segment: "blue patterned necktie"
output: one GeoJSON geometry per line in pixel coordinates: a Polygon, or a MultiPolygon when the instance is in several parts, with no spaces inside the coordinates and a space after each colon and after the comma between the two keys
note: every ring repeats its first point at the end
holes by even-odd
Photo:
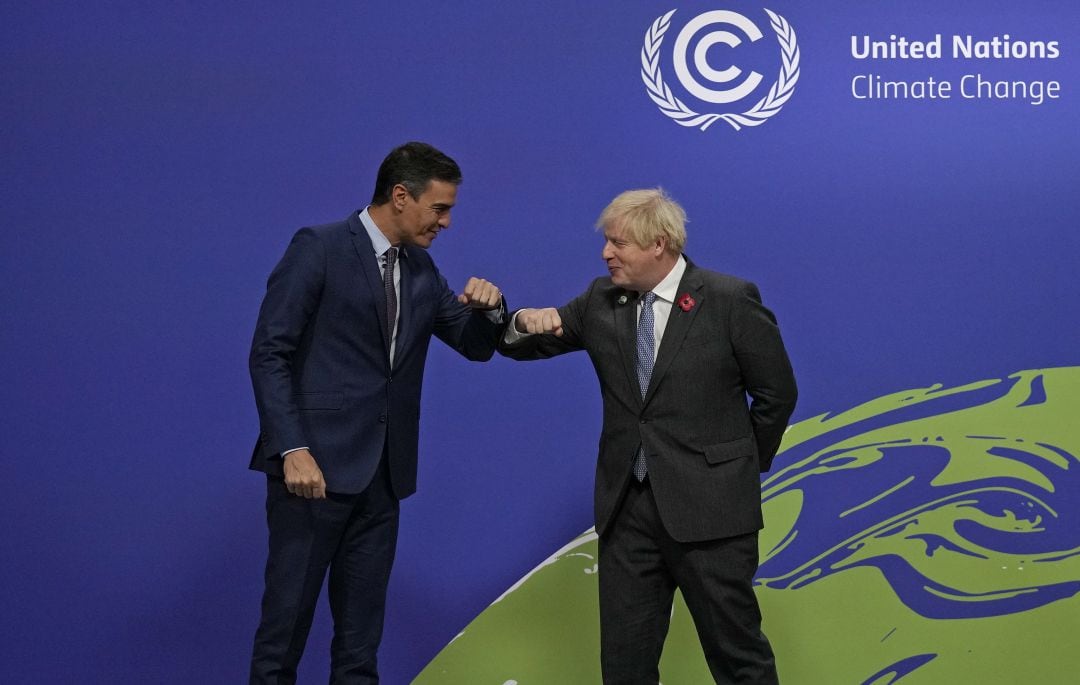
{"type": "MultiPolygon", "coordinates": [[[[655,335],[654,315],[652,307],[657,295],[652,292],[647,292],[642,298],[642,307],[637,328],[636,359],[637,374],[641,393],[643,400],[648,388],[654,363],[655,335]]],[[[647,473],[647,469],[643,445],[640,445],[633,466],[633,472],[638,481],[643,481],[647,473]]]]}

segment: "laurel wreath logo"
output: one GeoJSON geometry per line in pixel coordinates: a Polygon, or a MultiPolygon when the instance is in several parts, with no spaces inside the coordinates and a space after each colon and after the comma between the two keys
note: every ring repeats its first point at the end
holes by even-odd
{"type": "Polygon", "coordinates": [[[641,55],[641,75],[650,97],[664,114],[684,127],[699,127],[703,132],[718,120],[724,120],[737,131],[744,127],[758,126],[777,114],[792,95],[800,74],[799,67],[800,55],[794,31],[786,19],[770,10],[765,9],[771,20],[771,26],[777,36],[781,49],[782,63],[778,78],[765,97],[748,110],[742,113],[700,114],[692,110],[676,97],[664,82],[659,67],[659,52],[664,36],[670,27],[670,19],[677,10],[672,10],[656,19],[646,33],[641,55]]]}

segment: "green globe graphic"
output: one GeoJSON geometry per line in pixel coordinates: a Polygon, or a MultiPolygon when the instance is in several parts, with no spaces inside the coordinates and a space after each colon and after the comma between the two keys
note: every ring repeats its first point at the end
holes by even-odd
{"type": "MultiPolygon", "coordinates": [[[[1080,474],[1080,367],[1033,370],[953,388],[937,386],[890,394],[840,413],[813,417],[790,427],[773,469],[761,483],[766,525],[760,537],[761,560],[756,589],[783,683],[820,685],[1080,683],[1080,474]]],[[[451,684],[537,685],[599,683],[596,536],[591,529],[560,549],[503,594],[447,645],[413,682],[420,685],[451,684]]],[[[664,685],[697,685],[711,682],[689,613],[677,596],[660,668],[664,685]]]]}

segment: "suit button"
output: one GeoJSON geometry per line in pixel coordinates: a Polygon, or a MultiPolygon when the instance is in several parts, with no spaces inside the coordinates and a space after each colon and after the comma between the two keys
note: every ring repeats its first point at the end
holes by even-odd
{"type": "Polygon", "coordinates": [[[638,422],[641,424],[646,424],[648,423],[648,419],[643,418],[638,422]]]}
{"type": "Polygon", "coordinates": [[[381,423],[385,423],[387,419],[386,414],[380,414],[379,418],[379,422],[381,423]]]}

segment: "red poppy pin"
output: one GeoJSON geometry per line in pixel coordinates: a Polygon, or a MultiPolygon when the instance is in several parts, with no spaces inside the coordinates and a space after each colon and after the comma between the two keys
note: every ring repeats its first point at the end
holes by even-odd
{"type": "Polygon", "coordinates": [[[685,293],[678,299],[678,305],[684,312],[688,312],[695,306],[696,302],[693,298],[689,293],[685,293]]]}

